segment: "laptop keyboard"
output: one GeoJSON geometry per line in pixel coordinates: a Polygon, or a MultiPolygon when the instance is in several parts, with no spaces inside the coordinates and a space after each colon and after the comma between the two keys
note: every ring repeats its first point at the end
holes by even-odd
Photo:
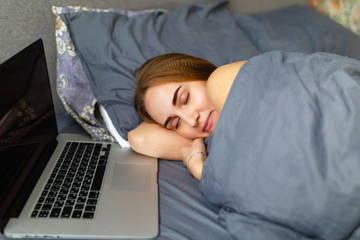
{"type": "Polygon", "coordinates": [[[65,147],[33,211],[31,217],[48,218],[69,218],[80,219],[78,218],[89,219],[94,218],[97,204],[100,193],[100,189],[102,182],[111,146],[110,144],[90,143],[68,142],[65,147]]]}

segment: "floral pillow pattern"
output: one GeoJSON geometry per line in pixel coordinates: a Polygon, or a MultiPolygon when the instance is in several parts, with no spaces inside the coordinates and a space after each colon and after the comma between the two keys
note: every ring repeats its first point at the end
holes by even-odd
{"type": "Polygon", "coordinates": [[[311,0],[311,7],[312,7],[325,14],[337,22],[350,29],[354,32],[360,35],[360,0],[311,0]]]}
{"type": "Polygon", "coordinates": [[[95,140],[115,142],[115,138],[110,134],[98,112],[98,104],[91,89],[90,85],[82,65],[80,57],[76,54],[74,45],[72,42],[67,26],[60,18],[60,14],[67,13],[73,13],[83,11],[112,12],[117,12],[126,15],[130,17],[139,14],[141,14],[145,11],[131,11],[115,9],[101,9],[73,6],[59,7],[53,6],[52,10],[56,18],[56,23],[55,32],[57,51],[57,93],[66,110],[95,140]]]}

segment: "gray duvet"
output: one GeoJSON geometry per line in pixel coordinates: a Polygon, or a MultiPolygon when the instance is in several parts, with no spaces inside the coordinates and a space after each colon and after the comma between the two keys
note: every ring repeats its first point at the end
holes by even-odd
{"type": "Polygon", "coordinates": [[[310,55],[273,51],[250,59],[239,72],[232,87],[213,136],[209,140],[208,148],[209,156],[205,163],[200,188],[205,197],[213,203],[221,207],[219,218],[223,226],[237,239],[358,239],[354,234],[360,223],[360,61],[332,54],[318,53],[310,55]]]}

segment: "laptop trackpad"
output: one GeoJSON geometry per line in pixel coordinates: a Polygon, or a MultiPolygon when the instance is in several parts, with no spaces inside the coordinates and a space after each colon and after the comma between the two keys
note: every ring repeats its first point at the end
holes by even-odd
{"type": "Polygon", "coordinates": [[[150,190],[150,184],[151,180],[150,171],[150,165],[146,164],[126,163],[117,163],[115,167],[114,174],[111,186],[111,190],[124,191],[145,191],[150,190]]]}

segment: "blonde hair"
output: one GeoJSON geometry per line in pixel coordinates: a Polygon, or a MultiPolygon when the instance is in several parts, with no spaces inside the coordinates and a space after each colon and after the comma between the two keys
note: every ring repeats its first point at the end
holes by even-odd
{"type": "Polygon", "coordinates": [[[144,98],[147,89],[152,86],[164,83],[173,82],[179,82],[199,80],[206,81],[212,72],[216,69],[215,65],[203,59],[184,54],[176,53],[167,53],[148,60],[141,67],[136,70],[134,74],[137,84],[134,100],[134,105],[136,110],[144,121],[151,122],[155,122],[147,112],[145,106],[144,98]]]}

